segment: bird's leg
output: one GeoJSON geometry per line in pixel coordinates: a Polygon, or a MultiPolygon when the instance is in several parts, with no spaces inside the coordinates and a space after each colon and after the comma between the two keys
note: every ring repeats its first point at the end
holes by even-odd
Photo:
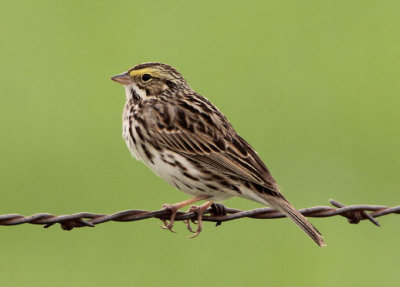
{"type": "Polygon", "coordinates": [[[187,219],[185,220],[184,221],[184,222],[186,226],[186,227],[191,233],[195,233],[195,230],[194,232],[191,226],[190,221],[191,220],[187,219]]]}
{"type": "MultiPolygon", "coordinates": [[[[211,206],[211,210],[210,214],[213,216],[225,216],[227,213],[226,208],[224,205],[217,203],[213,203],[211,206]]],[[[185,219],[184,222],[187,228],[191,233],[195,233],[192,228],[190,222],[191,221],[194,223],[196,223],[194,219],[190,220],[191,219],[185,219]]],[[[188,211],[188,212],[192,212],[192,210],[196,210],[193,212],[197,213],[197,208],[196,206],[192,206],[188,211]]],[[[221,222],[217,222],[216,226],[221,225],[221,222]]]]}
{"type": "MultiPolygon", "coordinates": [[[[223,216],[227,215],[226,207],[222,204],[217,203],[213,202],[211,206],[211,210],[210,214],[213,216],[223,216]]],[[[191,221],[196,224],[195,219],[189,220],[191,219],[185,219],[184,222],[187,228],[191,233],[195,233],[192,228],[190,222],[191,221]]],[[[197,215],[197,208],[199,207],[193,206],[187,211],[190,212],[195,212],[197,215]]],[[[217,222],[216,225],[217,226],[221,225],[221,222],[217,222]]]]}
{"type": "Polygon", "coordinates": [[[213,203],[212,201],[207,201],[207,202],[199,206],[192,206],[189,211],[192,212],[196,212],[198,216],[197,220],[198,224],[198,227],[195,233],[191,236],[189,236],[189,238],[193,238],[199,235],[202,230],[202,217],[204,213],[213,203]]]}
{"type": "Polygon", "coordinates": [[[173,227],[177,211],[181,208],[183,207],[202,200],[209,198],[211,196],[203,195],[202,196],[198,196],[175,204],[165,204],[163,205],[163,209],[169,210],[171,213],[170,221],[168,225],[165,219],[164,221],[164,226],[161,226],[161,228],[171,230],[169,231],[174,232],[173,227]]]}

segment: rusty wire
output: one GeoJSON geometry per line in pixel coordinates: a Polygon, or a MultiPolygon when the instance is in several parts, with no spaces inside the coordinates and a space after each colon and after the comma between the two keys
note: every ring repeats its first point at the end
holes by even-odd
{"type": "MultiPolygon", "coordinates": [[[[127,210],[108,215],[106,214],[98,214],[86,212],[82,212],[70,215],[63,215],[57,216],[45,213],[39,213],[27,217],[17,214],[10,214],[0,215],[0,225],[7,226],[13,226],[27,223],[38,225],[42,225],[47,228],[59,222],[63,230],[71,230],[78,227],[93,227],[98,224],[111,221],[124,222],[136,221],[151,218],[155,218],[163,220],[168,220],[170,216],[170,211],[165,209],[155,211],[139,210],[127,210]]],[[[334,200],[329,201],[335,207],[323,206],[317,206],[299,210],[299,212],[308,217],[330,217],[339,215],[347,218],[349,223],[356,224],[363,220],[370,220],[374,225],[380,226],[378,222],[375,218],[389,214],[400,214],[400,206],[391,207],[375,205],[356,205],[346,206],[334,200]]],[[[223,222],[241,218],[268,219],[273,219],[286,217],[281,213],[271,208],[261,208],[245,211],[225,207],[217,203],[207,210],[203,216],[203,221],[216,222],[218,226],[223,222]]],[[[198,219],[196,212],[184,212],[178,211],[175,221],[194,220],[198,219]]]]}

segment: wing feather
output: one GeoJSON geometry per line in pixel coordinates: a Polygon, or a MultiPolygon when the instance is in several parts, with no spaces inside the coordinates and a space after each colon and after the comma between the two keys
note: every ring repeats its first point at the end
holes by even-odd
{"type": "Polygon", "coordinates": [[[201,111],[197,108],[187,108],[191,103],[176,105],[165,102],[162,108],[151,105],[144,106],[145,119],[150,123],[147,124],[148,132],[150,136],[149,140],[153,140],[166,148],[174,151],[191,160],[201,163],[206,167],[215,169],[227,175],[255,183],[275,191],[279,191],[278,186],[265,165],[251,146],[242,138],[238,135],[230,124],[222,114],[214,108],[213,110],[201,111]],[[168,126],[156,124],[161,122],[163,123],[168,122],[168,126]],[[168,115],[159,112],[162,111],[168,111],[168,115]],[[208,117],[203,115],[208,113],[208,117]]]}

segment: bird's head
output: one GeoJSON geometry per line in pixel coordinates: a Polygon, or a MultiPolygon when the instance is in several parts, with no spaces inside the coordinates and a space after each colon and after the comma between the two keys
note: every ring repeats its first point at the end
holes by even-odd
{"type": "Polygon", "coordinates": [[[168,65],[160,63],[145,63],[136,66],[128,71],[124,73],[115,76],[111,78],[113,80],[124,85],[128,96],[130,95],[137,99],[144,99],[157,96],[162,94],[166,91],[172,91],[178,87],[178,86],[187,85],[181,74],[172,67],[168,65]]]}

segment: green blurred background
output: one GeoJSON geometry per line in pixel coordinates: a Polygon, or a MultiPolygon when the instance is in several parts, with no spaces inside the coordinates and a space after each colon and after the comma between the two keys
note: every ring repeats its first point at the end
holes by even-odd
{"type": "MultiPolygon", "coordinates": [[[[195,1],[1,1],[0,14],[1,45],[0,96],[0,181],[1,197],[0,214],[17,213],[28,215],[38,212],[68,214],[83,211],[109,213],[134,208],[154,210],[166,202],[171,203],[186,199],[186,195],[172,188],[131,157],[121,136],[121,114],[124,102],[124,89],[108,78],[139,63],[157,60],[173,65],[184,75],[194,89],[208,98],[222,110],[242,136],[256,148],[280,184],[285,195],[299,208],[328,204],[330,197],[347,204],[400,205],[399,162],[400,60],[400,5],[398,1],[195,1]]],[[[131,223],[112,223],[66,232],[55,226],[46,230],[38,226],[0,227],[0,286],[7,286],[230,286],[370,286],[399,284],[399,219],[395,214],[380,218],[382,229],[367,222],[352,226],[342,217],[311,220],[325,236],[328,248],[319,248],[288,220],[236,220],[216,228],[210,223],[205,223],[205,230],[198,238],[190,240],[182,222],[176,225],[177,235],[161,230],[157,219],[131,223]]],[[[225,205],[242,209],[251,209],[261,205],[240,199],[231,199],[225,205]]]]}

